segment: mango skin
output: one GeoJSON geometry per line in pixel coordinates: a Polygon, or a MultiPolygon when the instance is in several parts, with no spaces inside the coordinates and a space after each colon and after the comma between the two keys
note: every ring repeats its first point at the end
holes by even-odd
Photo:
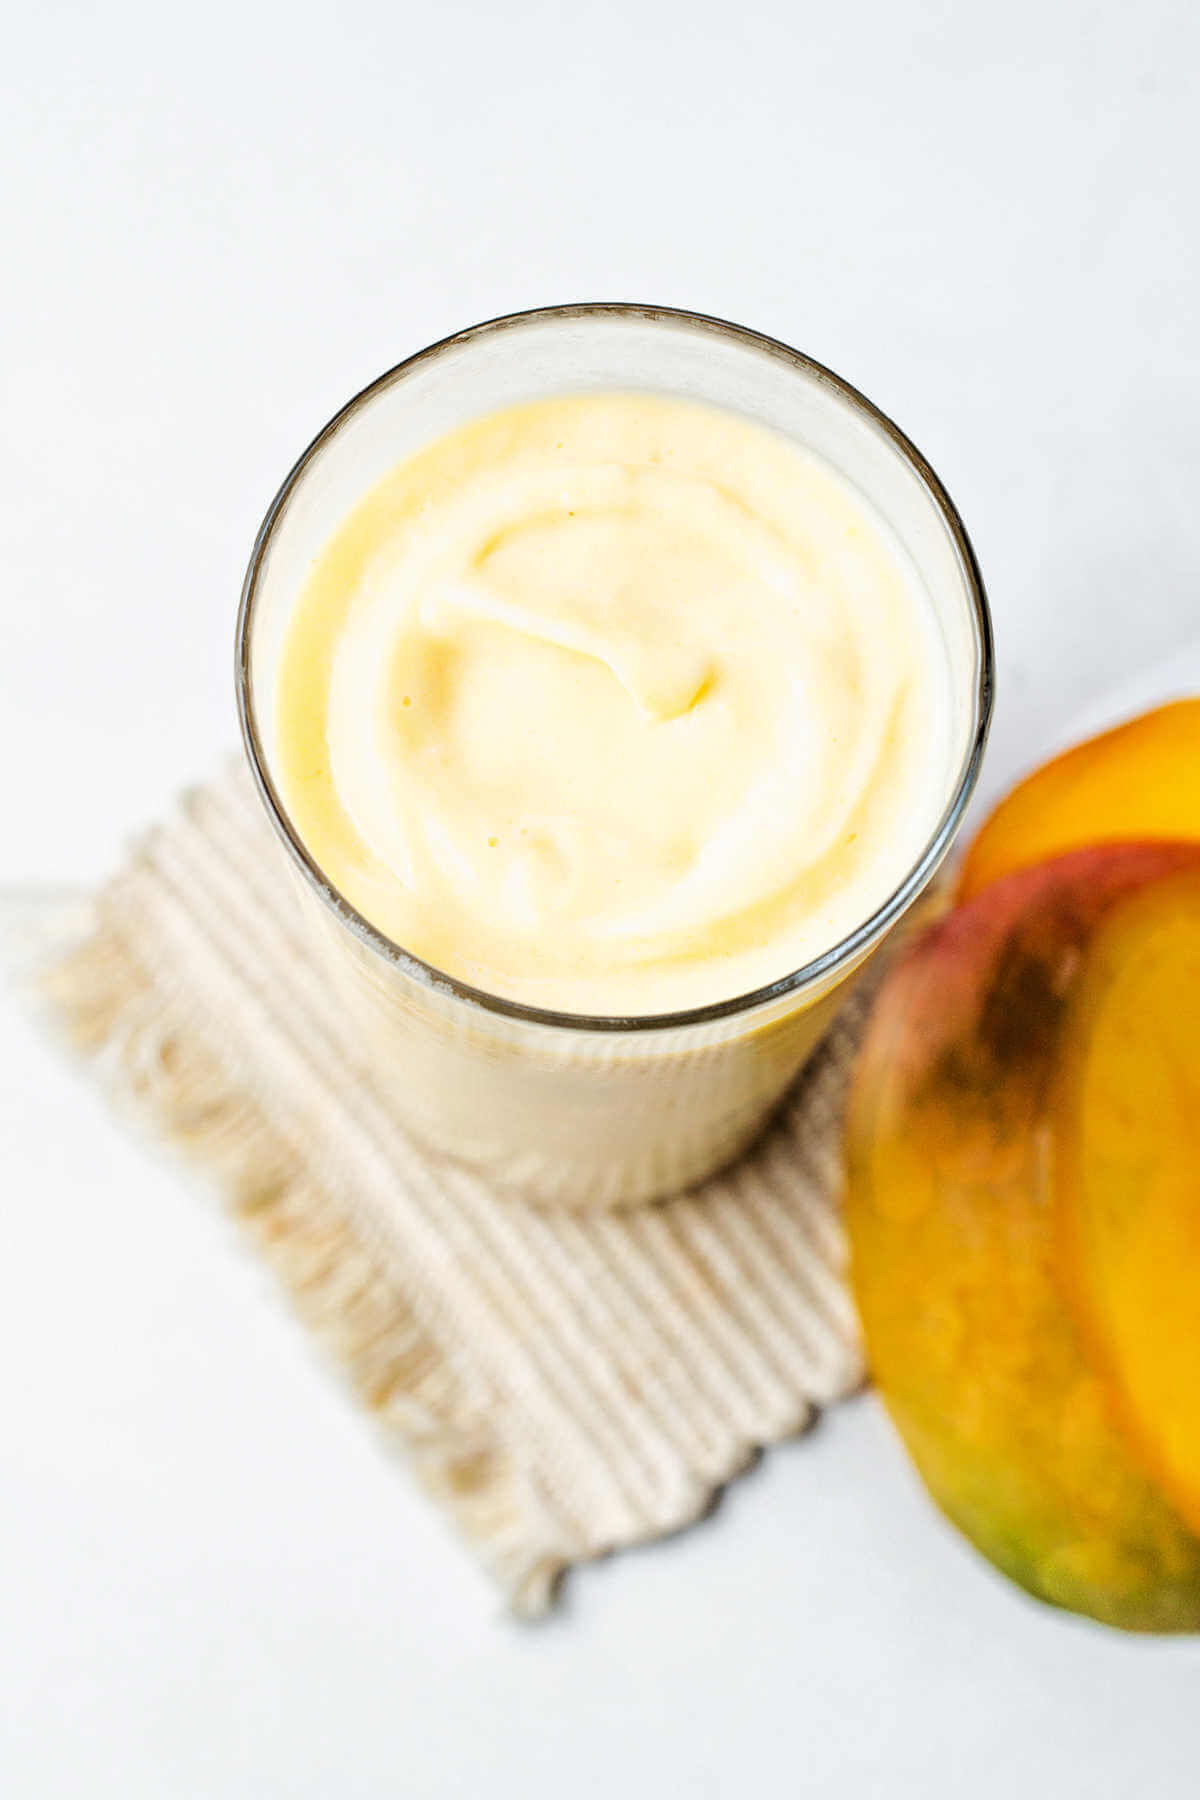
{"type": "Polygon", "coordinates": [[[871,1367],[885,1403],[931,1495],[950,1519],[1003,1572],[1044,1601],[1130,1631],[1200,1631],[1200,1546],[1141,1468],[1120,1423],[1109,1383],[1093,1365],[1060,1286],[1050,1194],[1055,1076],[1065,1009],[1089,941],[1110,907],[1161,875],[1200,864],[1200,846],[1150,844],[1079,851],[997,882],[930,928],[889,972],[873,1012],[850,1098],[847,1125],[847,1212],[854,1286],[871,1367]]]}
{"type": "Polygon", "coordinates": [[[1116,841],[1200,840],[1200,698],[1166,704],[1079,744],[1046,763],[1016,786],[991,814],[967,850],[958,875],[955,898],[965,901],[995,880],[1072,849],[1116,841]]]}

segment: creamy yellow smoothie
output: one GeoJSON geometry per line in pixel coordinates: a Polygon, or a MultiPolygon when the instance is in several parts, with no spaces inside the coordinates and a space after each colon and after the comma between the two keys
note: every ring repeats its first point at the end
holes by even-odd
{"type": "Polygon", "coordinates": [[[385,935],[436,968],[500,996],[577,1014],[640,1015],[704,1006],[769,984],[837,944],[889,897],[921,854],[944,806],[955,756],[950,666],[937,621],[915,570],[861,497],[823,462],[788,439],[732,413],[656,394],[588,392],[510,407],[458,428],[393,469],[349,514],[312,565],[283,642],[275,696],[276,776],[294,825],[333,884],[385,935]]]}

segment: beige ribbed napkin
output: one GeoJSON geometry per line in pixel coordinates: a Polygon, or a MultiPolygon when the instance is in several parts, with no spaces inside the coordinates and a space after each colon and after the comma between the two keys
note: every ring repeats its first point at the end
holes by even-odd
{"type": "Polygon", "coordinates": [[[814,1408],[846,1394],[862,1377],[853,1310],[842,1280],[844,1249],[836,1199],[838,1109],[863,1005],[844,1015],[765,1139],[739,1166],[684,1198],[623,1213],[544,1212],[494,1193],[476,1177],[413,1146],[387,1112],[352,1031],[309,960],[291,872],[240,769],[189,795],[90,904],[83,928],[48,964],[44,985],[58,1019],[103,1072],[114,1094],[210,1171],[309,1323],[333,1349],[360,1397],[406,1446],[413,1471],[449,1513],[522,1614],[543,1611],[568,1565],[673,1531],[703,1516],[718,1489],[747,1466],[758,1448],[801,1430],[814,1408]]]}

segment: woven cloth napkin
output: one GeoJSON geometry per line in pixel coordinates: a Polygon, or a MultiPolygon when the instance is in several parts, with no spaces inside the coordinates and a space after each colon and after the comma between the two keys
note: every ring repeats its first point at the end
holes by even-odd
{"type": "Polygon", "coordinates": [[[448,1513],[522,1614],[544,1611],[570,1564],[674,1531],[703,1516],[717,1492],[767,1444],[800,1431],[814,1410],[858,1386],[862,1372],[837,1205],[839,1106],[865,1003],[853,1000],[764,1139],[737,1167],[682,1198],[621,1213],[545,1212],[493,1192],[480,1179],[412,1144],[388,1113],[350,1025],[310,962],[292,874],[242,770],[231,769],[181,802],[86,908],[82,924],[43,968],[42,984],[58,1023],[93,1061],[116,1099],[206,1167],[306,1320],[332,1350],[360,1398],[405,1445],[412,1470],[448,1513]]]}

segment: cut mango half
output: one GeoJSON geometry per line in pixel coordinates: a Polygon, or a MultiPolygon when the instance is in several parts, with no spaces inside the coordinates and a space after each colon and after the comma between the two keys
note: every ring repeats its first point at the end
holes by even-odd
{"type": "Polygon", "coordinates": [[[1106,916],[1088,949],[1072,991],[1063,1033],[1059,1096],[1055,1108],[1054,1190],[1061,1280],[1098,1364],[1109,1373],[1129,1433],[1152,1476],[1193,1530],[1200,1530],[1200,873],[1167,874],[1125,899],[1106,916]]]}

